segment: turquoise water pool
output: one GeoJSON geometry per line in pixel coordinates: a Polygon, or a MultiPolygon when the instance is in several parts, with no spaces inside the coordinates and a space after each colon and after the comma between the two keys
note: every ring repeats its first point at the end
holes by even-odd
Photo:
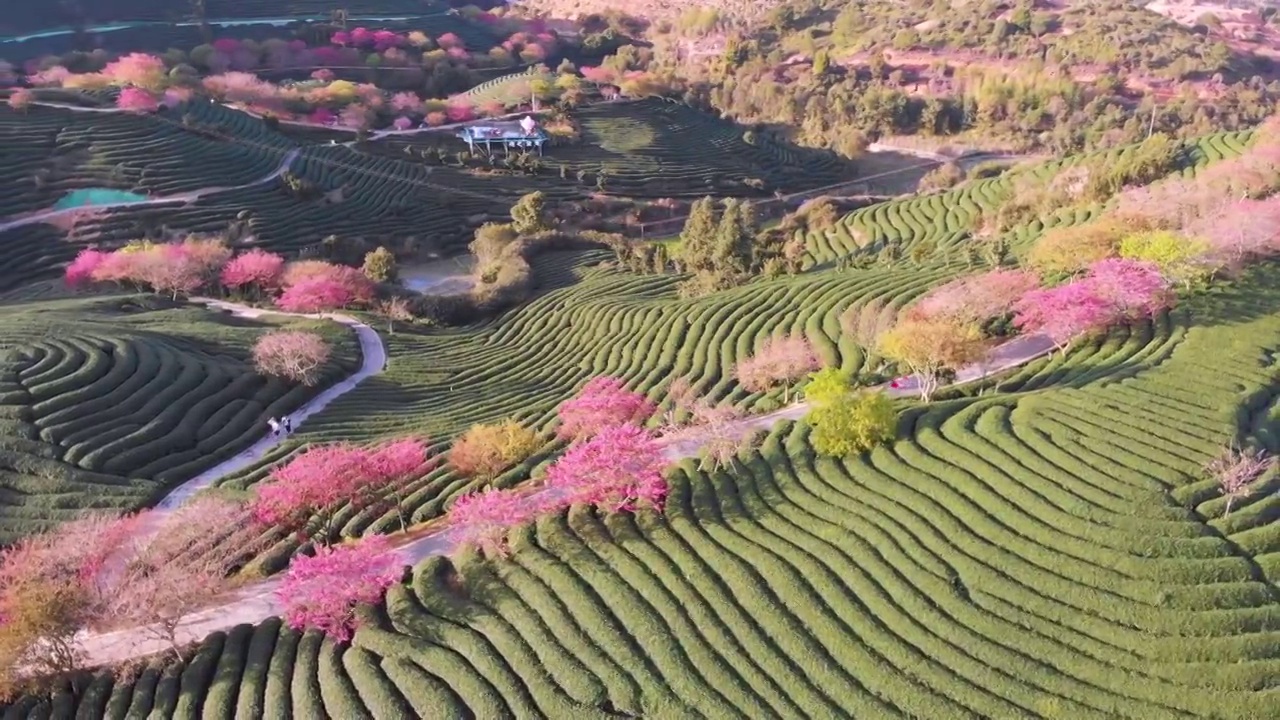
{"type": "Polygon", "coordinates": [[[126,191],[101,188],[75,190],[67,194],[55,203],[52,209],[59,210],[90,206],[98,206],[137,202],[148,200],[146,196],[126,191]]]}
{"type": "MultiPolygon", "coordinates": [[[[210,19],[208,25],[223,27],[261,25],[283,26],[302,21],[329,21],[329,16],[290,16],[286,17],[234,19],[210,19]]],[[[159,25],[194,26],[199,24],[192,22],[171,23],[149,22],[131,22],[100,25],[85,28],[86,33],[102,33],[137,27],[143,27],[159,25]]],[[[70,28],[56,28],[36,33],[18,36],[0,37],[0,43],[21,42],[32,39],[54,37],[73,34],[74,30],[70,28]]],[[[408,16],[361,16],[348,18],[349,21],[407,21],[415,18],[408,16]]]]}

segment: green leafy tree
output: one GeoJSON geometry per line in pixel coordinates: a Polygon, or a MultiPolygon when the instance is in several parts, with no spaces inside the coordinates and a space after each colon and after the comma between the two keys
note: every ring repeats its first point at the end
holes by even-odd
{"type": "Polygon", "coordinates": [[[717,234],[717,218],[713,200],[708,196],[693,203],[680,236],[680,248],[682,257],[688,269],[695,273],[714,269],[714,250],[717,234]]]}
{"type": "Polygon", "coordinates": [[[384,247],[379,247],[365,255],[362,270],[366,277],[375,282],[391,282],[395,280],[397,275],[397,266],[394,254],[384,247]]]}
{"type": "Polygon", "coordinates": [[[545,195],[540,191],[523,195],[512,208],[510,212],[512,219],[511,225],[516,232],[523,235],[539,232],[548,229],[546,216],[545,195]]]}
{"type": "Polygon", "coordinates": [[[724,201],[723,211],[716,232],[714,257],[716,269],[722,272],[732,274],[741,274],[747,272],[753,266],[754,242],[757,230],[754,212],[748,203],[731,198],[724,201]]]}
{"type": "Polygon", "coordinates": [[[835,368],[825,368],[813,374],[805,390],[805,397],[811,408],[805,419],[813,428],[810,440],[815,450],[822,454],[832,456],[847,456],[868,450],[876,445],[893,439],[896,435],[897,421],[892,402],[884,392],[869,392],[857,393],[849,376],[835,368]]]}

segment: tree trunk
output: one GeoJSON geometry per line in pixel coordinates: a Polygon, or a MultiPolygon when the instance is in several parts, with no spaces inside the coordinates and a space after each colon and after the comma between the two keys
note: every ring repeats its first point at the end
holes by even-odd
{"type": "Polygon", "coordinates": [[[1236,495],[1231,494],[1227,494],[1227,501],[1225,511],[1223,516],[1224,518],[1228,517],[1231,511],[1232,504],[1236,495]]]}

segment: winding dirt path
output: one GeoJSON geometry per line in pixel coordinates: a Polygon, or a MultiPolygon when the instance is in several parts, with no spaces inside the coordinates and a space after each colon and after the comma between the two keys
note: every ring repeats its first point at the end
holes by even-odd
{"type": "MultiPolygon", "coordinates": [[[[271,578],[230,592],[223,603],[186,616],[178,626],[177,641],[183,645],[200,641],[214,632],[227,630],[241,624],[253,624],[281,614],[282,609],[275,595],[279,578],[271,578]]],[[[326,313],[323,317],[352,328],[356,332],[364,358],[360,370],[325,391],[292,414],[296,427],[368,378],[383,371],[387,358],[384,342],[372,328],[349,315],[326,313]]],[[[87,660],[94,665],[108,665],[169,651],[169,647],[159,634],[141,626],[103,633],[81,633],[81,645],[87,660]]],[[[964,368],[957,372],[956,383],[971,382],[1024,364],[1054,351],[1052,342],[1040,335],[1015,339],[996,348],[986,362],[964,368]]],[[[282,440],[267,434],[257,444],[177,487],[156,506],[162,512],[172,511],[199,491],[210,486],[217,479],[251,465],[282,440]]],[[[458,545],[449,529],[428,533],[404,543],[394,550],[406,565],[413,565],[430,556],[448,554],[458,545]]],[[[768,429],[781,420],[797,420],[808,411],[808,403],[800,402],[766,415],[745,418],[730,424],[728,433],[743,436],[760,429],[768,429]]],[[[665,456],[672,461],[697,456],[708,438],[699,434],[695,431],[662,441],[665,456]]],[[[251,318],[269,314],[311,318],[316,317],[261,309],[221,300],[195,298],[208,307],[251,318]]],[[[918,388],[913,377],[894,388],[880,386],[892,396],[914,395],[918,388]]]]}
{"type": "MultiPolygon", "coordinates": [[[[123,207],[153,206],[191,202],[213,193],[250,188],[265,184],[278,178],[286,172],[301,152],[299,147],[287,152],[277,167],[270,173],[254,181],[237,186],[219,187],[207,187],[184,193],[135,201],[126,201],[95,205],[87,205],[53,210],[39,211],[0,223],[0,232],[27,225],[44,222],[60,217],[87,210],[106,210],[123,207]]],[[[113,109],[79,108],[71,106],[58,106],[70,109],[88,111],[116,111],[113,109]]]]}

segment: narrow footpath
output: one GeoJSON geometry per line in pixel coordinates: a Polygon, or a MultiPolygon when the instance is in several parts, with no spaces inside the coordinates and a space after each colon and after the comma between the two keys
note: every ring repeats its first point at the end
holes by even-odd
{"type": "MultiPolygon", "coordinates": [[[[183,645],[200,641],[214,632],[227,630],[241,624],[256,624],[283,612],[275,596],[278,578],[272,578],[240,588],[228,595],[225,603],[185,616],[177,628],[177,642],[183,645]]],[[[353,328],[360,343],[363,360],[360,369],[291,413],[296,427],[366,379],[382,372],[386,364],[386,348],[376,331],[356,318],[341,314],[325,314],[321,317],[353,328]]],[[[107,665],[168,651],[169,645],[143,626],[102,633],[83,632],[80,636],[86,659],[91,665],[107,665]]],[[[972,382],[1024,364],[1054,351],[1053,342],[1042,336],[1019,337],[996,348],[985,362],[959,369],[955,383],[972,382]]],[[[219,479],[251,465],[283,439],[267,434],[251,447],[177,487],[156,506],[162,512],[170,512],[219,479]]],[[[449,529],[426,534],[394,549],[406,565],[413,565],[430,556],[449,554],[458,546],[449,529]]],[[[760,429],[768,429],[780,421],[802,418],[809,406],[803,401],[766,415],[748,417],[731,423],[729,432],[743,436],[760,429]]],[[[663,441],[665,457],[673,461],[697,456],[708,439],[695,433],[663,441]]],[[[313,318],[317,316],[261,309],[216,299],[194,297],[193,301],[246,318],[274,315],[313,318]]],[[[908,396],[918,391],[913,377],[895,387],[879,386],[893,396],[908,396]]]]}

